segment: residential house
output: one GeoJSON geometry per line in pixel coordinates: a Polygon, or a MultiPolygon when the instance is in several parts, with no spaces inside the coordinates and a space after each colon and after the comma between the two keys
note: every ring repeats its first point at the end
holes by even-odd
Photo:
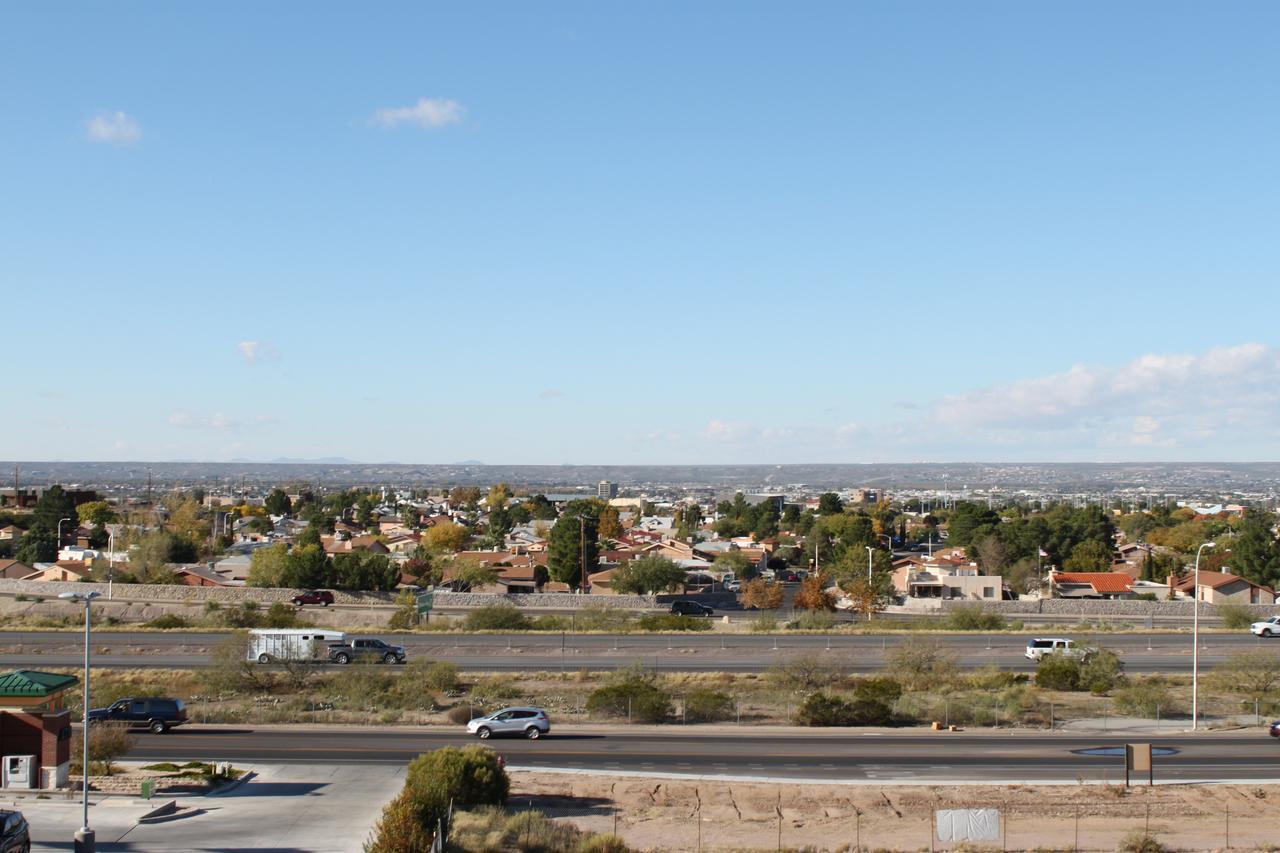
{"type": "Polygon", "coordinates": [[[21,579],[31,575],[35,572],[34,568],[26,564],[14,559],[0,559],[0,578],[9,579],[21,579]]]}
{"type": "Polygon", "coordinates": [[[32,574],[28,575],[24,580],[48,582],[72,582],[79,581],[89,575],[90,569],[82,562],[67,561],[54,563],[36,563],[32,574]]]}
{"type": "Polygon", "coordinates": [[[24,535],[24,531],[14,525],[10,524],[0,528],[0,541],[11,541],[19,539],[24,535]]]}
{"type": "Polygon", "coordinates": [[[1069,572],[1051,571],[1048,577],[1050,597],[1059,598],[1119,599],[1134,598],[1136,594],[1133,588],[1135,578],[1123,572],[1069,572]]]}
{"type": "Polygon", "coordinates": [[[976,564],[962,564],[947,560],[935,560],[924,563],[902,561],[893,569],[891,577],[897,594],[903,597],[905,605],[917,607],[946,600],[960,599],[982,601],[1001,601],[1005,596],[1004,582],[1002,577],[983,575],[976,564]]]}
{"type": "Polygon", "coordinates": [[[1198,588],[1196,573],[1190,572],[1176,578],[1171,575],[1168,584],[1175,597],[1188,599],[1193,597],[1193,588],[1197,589],[1194,596],[1197,600],[1212,604],[1262,604],[1271,605],[1276,603],[1276,593],[1271,587],[1258,584],[1230,573],[1201,570],[1198,574],[1198,588]]]}
{"type": "Polygon", "coordinates": [[[176,583],[182,585],[204,587],[216,587],[243,586],[243,581],[239,582],[232,580],[205,564],[180,564],[173,567],[176,583]]]}

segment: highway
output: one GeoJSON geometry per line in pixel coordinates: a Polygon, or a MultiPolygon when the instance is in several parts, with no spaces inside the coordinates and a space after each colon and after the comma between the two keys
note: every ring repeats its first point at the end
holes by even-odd
{"type": "MultiPolygon", "coordinates": [[[[486,741],[514,768],[818,779],[871,782],[986,781],[1115,781],[1123,777],[1123,747],[1126,742],[1145,741],[1170,752],[1156,757],[1156,781],[1280,779],[1280,744],[1262,732],[1229,735],[1105,736],[1015,732],[991,734],[794,731],[771,729],[734,730],[724,726],[658,731],[566,726],[535,742],[513,737],[486,741]],[[1102,748],[1121,754],[1096,755],[1081,752],[1102,748]]],[[[262,729],[194,726],[160,735],[141,734],[128,758],[147,761],[227,760],[236,763],[311,763],[403,764],[426,750],[477,742],[460,732],[433,730],[274,727],[262,729]]]]}
{"type": "MultiPolygon", "coordinates": [[[[953,649],[961,667],[972,668],[993,665],[1012,671],[1031,672],[1036,667],[1023,656],[1027,639],[1037,634],[838,634],[776,635],[705,633],[691,634],[385,634],[387,641],[405,645],[410,659],[449,660],[467,671],[602,670],[638,663],[663,671],[760,672],[777,662],[808,652],[832,657],[856,673],[877,670],[896,644],[913,642],[924,636],[937,636],[953,649]]],[[[228,638],[225,632],[140,632],[100,630],[93,633],[93,659],[95,666],[189,668],[209,665],[210,651],[228,638]]],[[[1102,645],[1119,652],[1129,673],[1168,673],[1188,670],[1192,639],[1185,633],[1124,634],[1120,633],[1081,634],[1057,629],[1040,635],[1068,636],[1080,643],[1102,645]]],[[[83,641],[80,632],[0,632],[0,667],[76,666],[82,663],[83,641]]],[[[1201,665],[1209,668],[1237,651],[1273,647],[1280,652],[1280,640],[1263,640],[1246,632],[1201,634],[1201,665]]]]}

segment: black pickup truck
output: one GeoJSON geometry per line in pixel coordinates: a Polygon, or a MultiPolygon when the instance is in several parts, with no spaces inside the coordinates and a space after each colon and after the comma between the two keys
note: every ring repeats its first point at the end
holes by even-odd
{"type": "Polygon", "coordinates": [[[332,644],[328,645],[328,660],[334,663],[347,664],[357,661],[378,662],[389,664],[405,663],[406,654],[404,646],[394,646],[376,638],[355,637],[346,643],[332,644]]]}

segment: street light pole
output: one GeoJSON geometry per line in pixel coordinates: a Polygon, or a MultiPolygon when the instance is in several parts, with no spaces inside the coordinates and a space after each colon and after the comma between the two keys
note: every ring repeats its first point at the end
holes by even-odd
{"type": "Polygon", "coordinates": [[[65,522],[73,520],[69,518],[63,518],[58,521],[57,528],[57,551],[60,552],[62,548],[61,526],[65,522]]]}
{"type": "Polygon", "coordinates": [[[95,832],[89,826],[88,810],[89,802],[89,772],[90,766],[89,753],[90,663],[90,605],[92,600],[99,597],[100,593],[96,591],[82,592],[66,592],[58,594],[61,600],[84,602],[85,624],[83,707],[82,726],[83,788],[83,816],[82,827],[74,835],[74,853],[94,853],[96,844],[95,832]]]}
{"type": "Polygon", "coordinates": [[[1199,602],[1199,567],[1201,555],[1204,549],[1215,547],[1216,542],[1205,542],[1200,545],[1197,551],[1194,570],[1192,595],[1193,601],[1193,691],[1192,699],[1193,709],[1193,731],[1197,730],[1198,726],[1198,624],[1199,602]]]}
{"type": "Polygon", "coordinates": [[[870,582],[872,579],[873,563],[872,559],[874,550],[871,546],[865,546],[868,553],[868,581],[870,582]]]}

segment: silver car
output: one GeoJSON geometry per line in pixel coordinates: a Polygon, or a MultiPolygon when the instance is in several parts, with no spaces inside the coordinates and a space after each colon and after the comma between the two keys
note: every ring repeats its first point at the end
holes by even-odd
{"type": "Polygon", "coordinates": [[[536,739],[550,732],[550,720],[545,710],[531,707],[513,707],[502,709],[485,716],[472,719],[467,725],[467,732],[485,740],[492,735],[511,734],[515,735],[522,734],[529,739],[536,739]]]}

